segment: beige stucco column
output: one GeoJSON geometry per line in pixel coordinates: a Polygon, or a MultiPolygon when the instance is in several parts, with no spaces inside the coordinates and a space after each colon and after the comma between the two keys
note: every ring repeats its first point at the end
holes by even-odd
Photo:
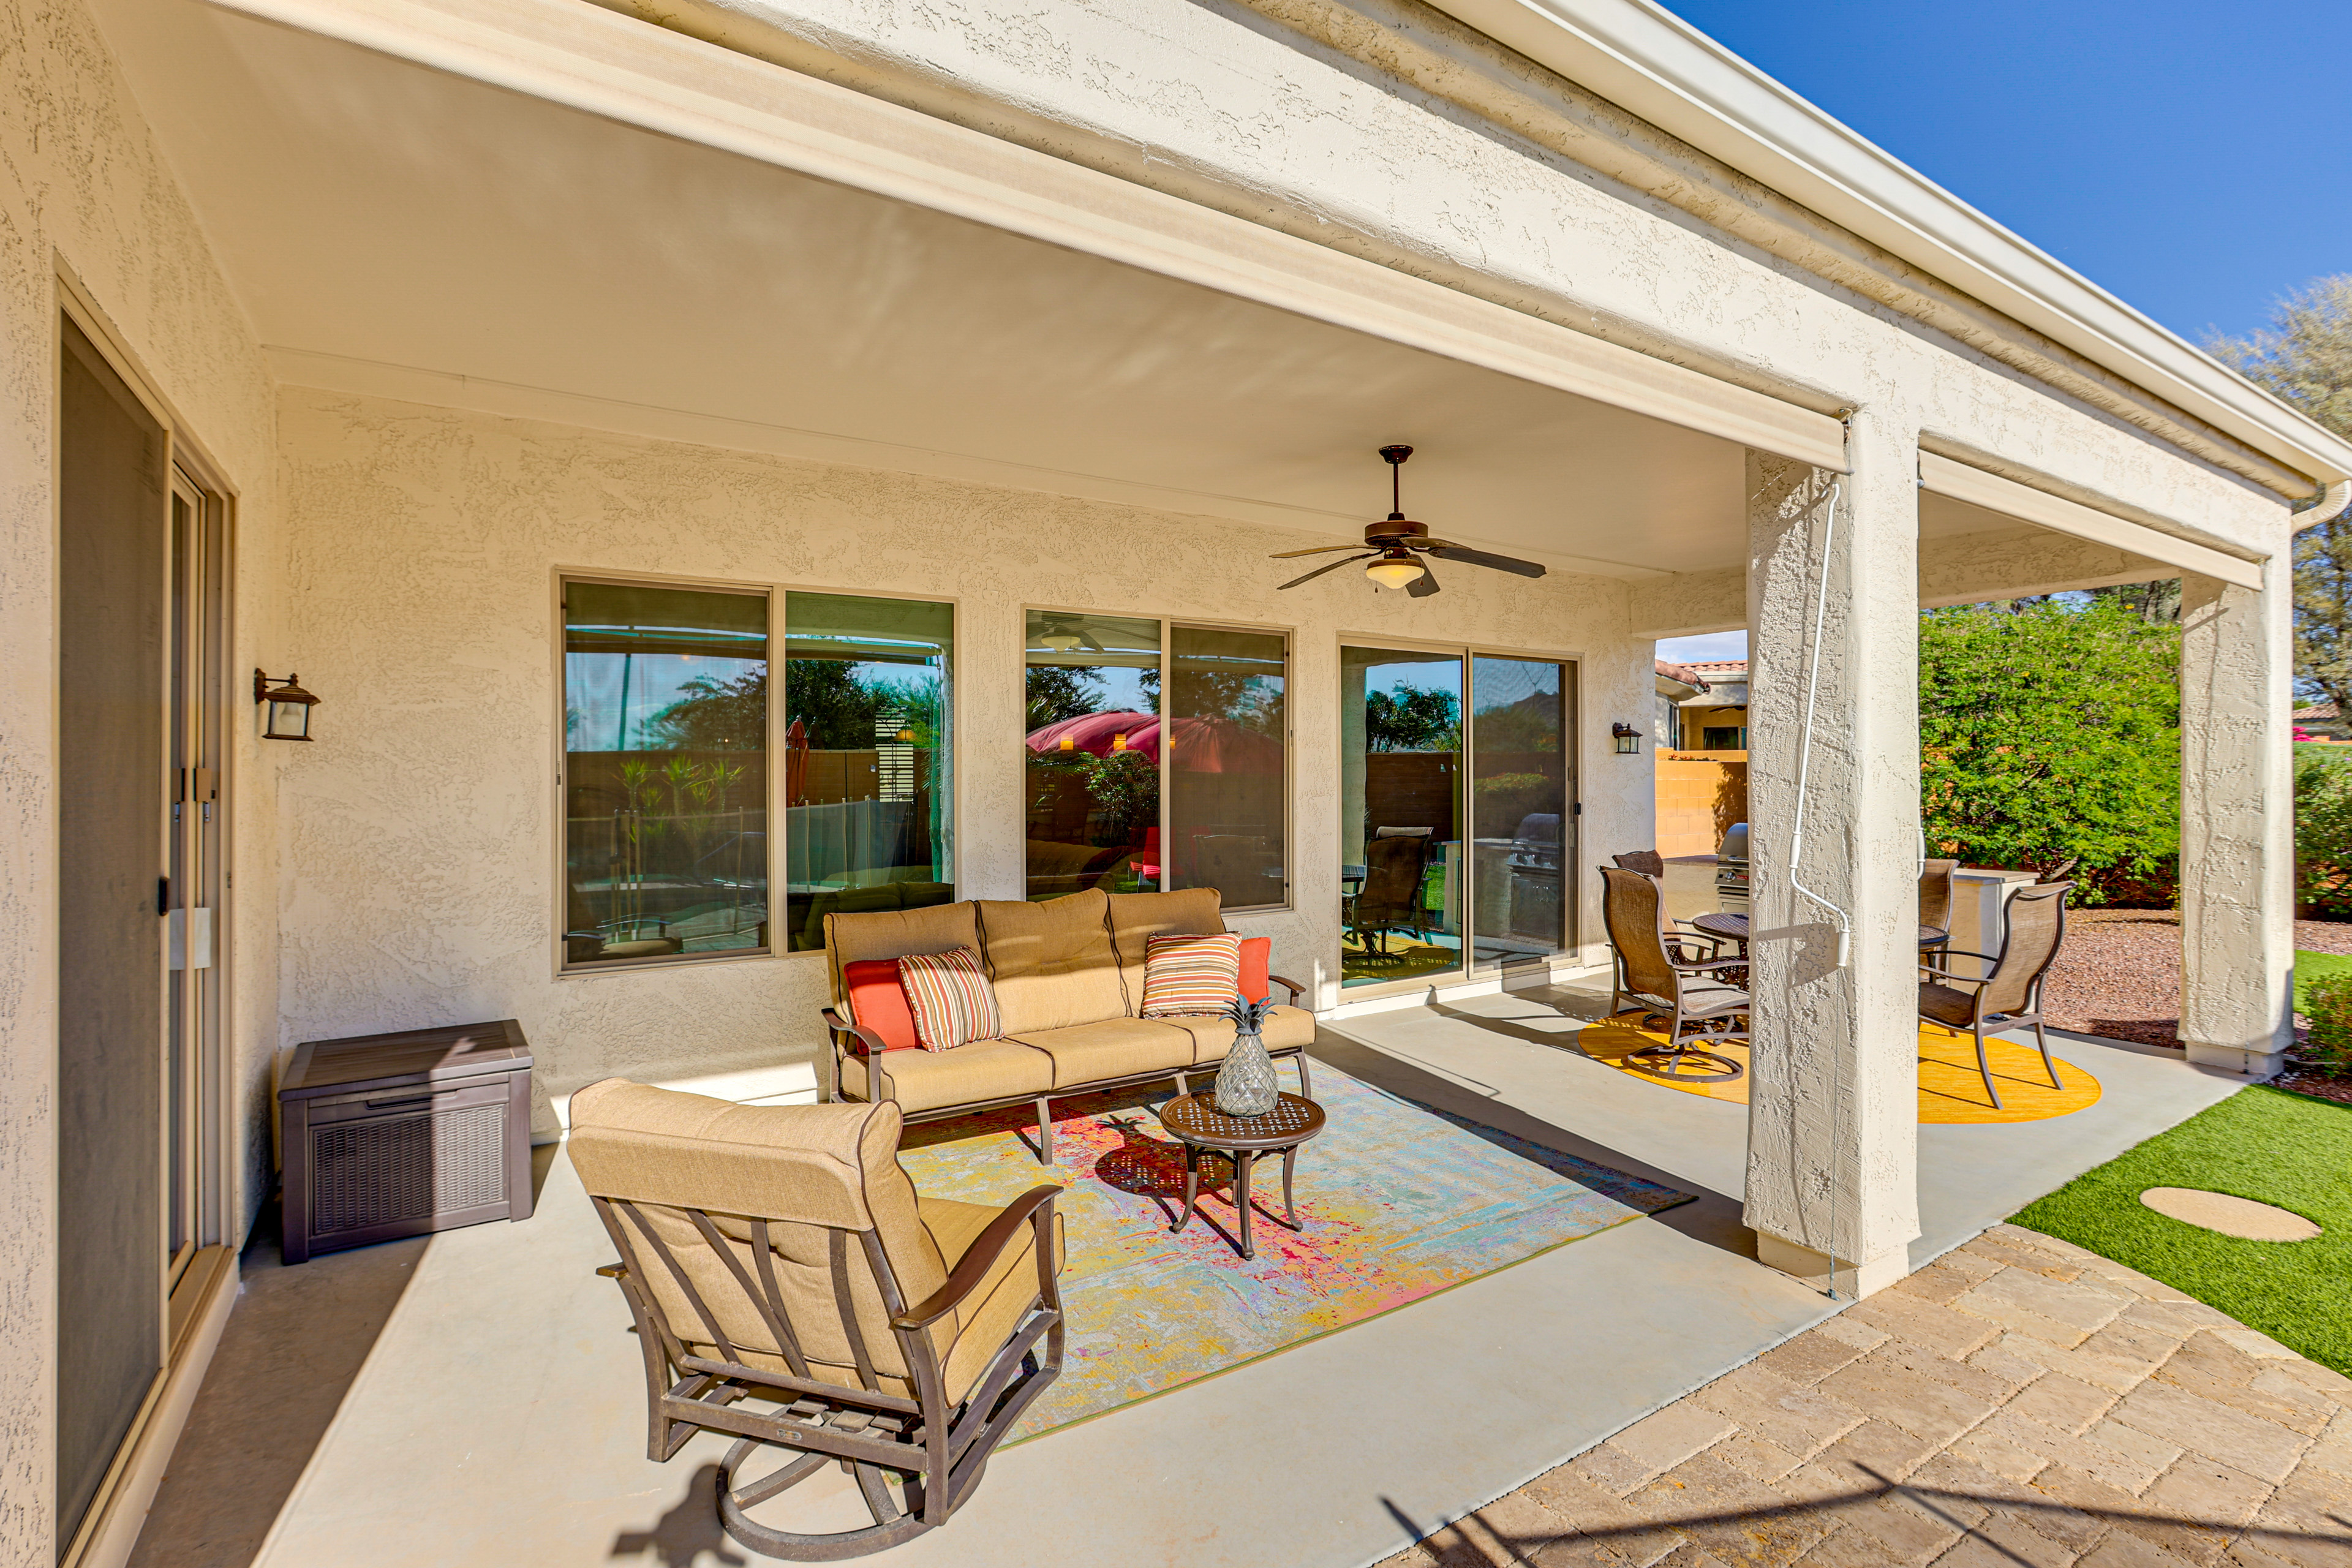
{"type": "Polygon", "coordinates": [[[1916,888],[1918,826],[1916,452],[1909,427],[1863,412],[1853,420],[1853,472],[1842,479],[1752,450],[1748,456],[1749,786],[1753,900],[1753,1051],[1745,1214],[1765,1263],[1848,1295],[1867,1295],[1907,1273],[1906,1245],[1916,1235],[1916,888]],[[1801,754],[1817,612],[1822,615],[1809,759],[1801,754]],[[1850,933],[1846,963],[1838,964],[1840,915],[1797,890],[1797,881],[1842,910],[1850,933]],[[1801,768],[1805,773],[1802,859],[1794,867],[1801,768]]]}
{"type": "Polygon", "coordinates": [[[2197,1065],[2258,1078],[2279,1072],[2291,1035],[2293,860],[2291,552],[2284,548],[2271,557],[2261,593],[2192,574],[2183,578],[2181,833],[2179,900],[2184,963],[2180,1037],[2197,1065]]]}

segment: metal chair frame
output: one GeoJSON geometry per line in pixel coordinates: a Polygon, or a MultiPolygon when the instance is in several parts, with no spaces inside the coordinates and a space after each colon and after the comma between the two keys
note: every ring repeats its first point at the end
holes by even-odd
{"type": "MultiPolygon", "coordinates": [[[[1921,958],[1921,968],[1937,976],[1937,983],[1948,987],[1955,984],[1975,987],[1970,1025],[1981,1079],[1994,1110],[2005,1110],[1990,1069],[1985,1034],[1988,1022],[1999,1029],[2032,1027],[2043,1066],[2053,1089],[2064,1089],[2052,1059],[2046,1037],[2042,1001],[2042,984],[2063,948],[2065,928],[2066,897],[2073,889],[2073,882],[2041,883],[2011,895],[2011,899],[2057,898],[2056,926],[2049,952],[2025,984],[2026,1012],[2016,1014],[1986,1014],[1984,1004],[1990,986],[2001,978],[2009,959],[2012,933],[2005,930],[2000,954],[1991,954],[1947,947],[1921,958]],[[1959,976],[1947,966],[1951,958],[1980,959],[1993,966],[1981,977],[1959,976]]],[[[1919,1018],[1958,1034],[1958,1026],[1922,1012],[1919,1018]]]]}
{"type": "MultiPolygon", "coordinates": [[[[1674,997],[1633,989],[1622,945],[1608,915],[1608,901],[1604,897],[1604,923],[1609,923],[1613,959],[1612,1016],[1617,1016],[1628,997],[1644,1006],[1643,1022],[1672,1016],[1666,1042],[1627,1054],[1627,1060],[1659,1069],[1664,1076],[1699,1081],[1726,1081],[1738,1078],[1745,1069],[1734,1060],[1683,1043],[1685,1026],[1699,1026],[1701,1043],[1746,1042],[1750,1037],[1745,1023],[1752,1003],[1743,988],[1729,987],[1731,995],[1695,1007],[1689,1005],[1682,983],[1687,978],[1736,971],[1744,976],[1749,962],[1744,957],[1690,962],[1678,956],[1684,936],[1666,923],[1662,879],[1616,865],[1601,868],[1605,882],[1620,877],[1636,877],[1650,884],[1656,900],[1657,922],[1654,933],[1660,960],[1676,979],[1674,997]],[[1675,1067],[1692,1058],[1713,1065],[1718,1071],[1678,1074],[1675,1067]]],[[[1713,947],[1716,940],[1703,932],[1696,934],[1713,947]]]]}
{"type": "Polygon", "coordinates": [[[648,1458],[666,1462],[699,1429],[738,1436],[719,1468],[719,1513],[727,1534],[757,1553],[795,1561],[837,1561],[882,1551],[942,1525],[972,1493],[992,1452],[1063,1367],[1065,1327],[1055,1264],[1053,1222],[1058,1185],[1031,1189],[989,1225],[931,1297],[909,1309],[877,1231],[827,1227],[834,1294],[862,1387],[813,1376],[777,1286],[769,1220],[751,1219],[749,1246],[758,1276],[754,1280],[706,1210],[682,1209],[755,1308],[792,1371],[781,1373],[747,1364],[688,1274],[635,1201],[597,1196],[592,1199],[621,1259],[596,1271],[619,1282],[632,1313],[644,1359],[648,1401],[648,1458]],[[974,1290],[1025,1224],[1032,1229],[1039,1288],[1022,1321],[962,1399],[950,1405],[945,1394],[945,1369],[927,1331],[974,1290]],[[750,1512],[819,1470],[830,1459],[852,1475],[876,1523],[855,1531],[814,1535],[781,1530],[752,1521],[750,1512]],[[848,1255],[853,1236],[876,1283],[917,1398],[884,1392],[852,1305],[848,1255]],[[647,1249],[694,1308],[716,1358],[691,1354],[646,1284],[647,1249]],[[758,1480],[742,1480],[745,1463],[764,1445],[797,1455],[758,1480]],[[780,1405],[772,1415],[738,1406],[747,1396],[780,1405]],[[891,1496],[886,1479],[900,1476],[905,1504],[891,1496]]]}

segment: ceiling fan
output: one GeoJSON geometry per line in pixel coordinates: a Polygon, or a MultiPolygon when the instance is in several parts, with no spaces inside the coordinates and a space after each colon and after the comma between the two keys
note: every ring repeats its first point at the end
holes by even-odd
{"type": "Polygon", "coordinates": [[[1103,645],[1083,626],[1081,617],[1074,615],[1056,616],[1045,614],[1038,640],[1042,647],[1057,652],[1073,652],[1081,648],[1098,653],[1107,652],[1103,645]]]}
{"type": "Polygon", "coordinates": [[[1415,449],[1408,445],[1389,445],[1379,448],[1379,455],[1391,466],[1392,510],[1385,521],[1365,526],[1363,545],[1325,546],[1275,553],[1274,559],[1294,558],[1339,551],[1365,551],[1346,560],[1331,562],[1278,586],[1283,589],[1295,587],[1341,566],[1367,560],[1366,575],[1379,586],[1404,589],[1411,596],[1429,596],[1440,591],[1440,585],[1420,556],[1491,568],[1530,578],[1545,576],[1547,568],[1538,563],[1484,552],[1430,536],[1426,524],[1406,519],[1401,510],[1401,467],[1415,449]]]}

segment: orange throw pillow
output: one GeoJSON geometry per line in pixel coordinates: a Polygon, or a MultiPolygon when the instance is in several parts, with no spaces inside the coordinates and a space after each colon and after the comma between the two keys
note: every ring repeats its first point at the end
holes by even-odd
{"type": "Polygon", "coordinates": [[[1258,1001],[1270,999],[1271,984],[1269,976],[1271,939],[1266,937],[1243,938],[1240,945],[1238,986],[1240,994],[1244,1000],[1258,1001]]]}
{"type": "Polygon", "coordinates": [[[852,1021],[878,1036],[887,1050],[920,1049],[914,1019],[900,983],[898,960],[855,961],[844,966],[844,979],[852,1021]]]}

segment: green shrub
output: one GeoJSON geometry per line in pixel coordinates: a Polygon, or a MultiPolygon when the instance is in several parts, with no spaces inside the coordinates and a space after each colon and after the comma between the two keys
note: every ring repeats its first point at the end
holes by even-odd
{"type": "Polygon", "coordinates": [[[2328,912],[2344,912],[2352,908],[2352,767],[2351,748],[2300,746],[2295,748],[2294,785],[2296,900],[2328,912]]]}
{"type": "Polygon", "coordinates": [[[2338,1078],[2352,1077],[2352,970],[2322,975],[2304,984],[2299,1008],[2312,1023],[2303,1054],[2323,1075],[2338,1078]]]}

